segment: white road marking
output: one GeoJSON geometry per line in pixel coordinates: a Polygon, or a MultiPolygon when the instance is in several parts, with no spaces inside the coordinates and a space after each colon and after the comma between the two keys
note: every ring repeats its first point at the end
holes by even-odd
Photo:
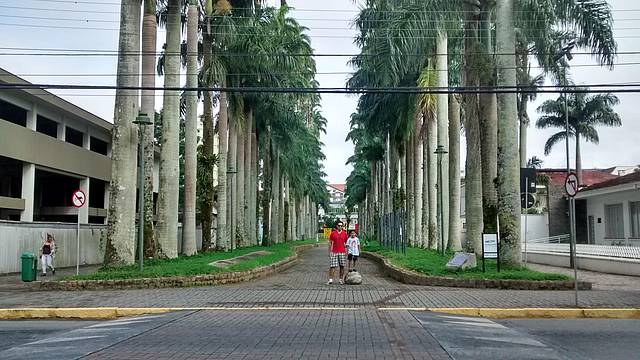
{"type": "Polygon", "coordinates": [[[45,339],[37,341],[30,343],[31,345],[40,344],[44,344],[70,341],[85,340],[95,338],[103,338],[107,336],[103,335],[96,335],[94,336],[87,336],[69,337],[65,337],[55,338],[45,339]]]}

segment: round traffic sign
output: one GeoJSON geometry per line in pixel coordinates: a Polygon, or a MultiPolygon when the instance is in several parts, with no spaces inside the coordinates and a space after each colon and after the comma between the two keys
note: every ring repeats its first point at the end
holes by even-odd
{"type": "Polygon", "coordinates": [[[85,203],[86,201],[86,197],[85,193],[81,190],[75,190],[72,196],[72,202],[73,206],[77,208],[81,208],[85,203]]]}
{"type": "Polygon", "coordinates": [[[578,178],[576,174],[574,173],[569,173],[566,178],[565,181],[565,190],[568,196],[573,197],[576,195],[579,189],[578,178]]]}
{"type": "Polygon", "coordinates": [[[521,207],[524,209],[528,209],[534,206],[535,202],[535,197],[533,194],[529,193],[521,193],[521,207]]]}

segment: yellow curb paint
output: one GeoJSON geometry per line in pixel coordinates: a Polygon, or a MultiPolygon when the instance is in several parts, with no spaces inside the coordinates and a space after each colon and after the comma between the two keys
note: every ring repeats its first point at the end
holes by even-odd
{"type": "Polygon", "coordinates": [[[144,315],[153,314],[157,314],[170,312],[175,310],[172,308],[117,308],[116,313],[117,317],[126,317],[144,315]]]}
{"type": "Polygon", "coordinates": [[[565,308],[515,308],[511,309],[507,308],[428,308],[429,311],[442,313],[500,319],[511,318],[607,318],[630,319],[640,319],[640,309],[587,309],[565,308]]]}
{"type": "Polygon", "coordinates": [[[584,317],[589,318],[600,318],[623,319],[640,319],[640,309],[584,309],[584,317]]]}

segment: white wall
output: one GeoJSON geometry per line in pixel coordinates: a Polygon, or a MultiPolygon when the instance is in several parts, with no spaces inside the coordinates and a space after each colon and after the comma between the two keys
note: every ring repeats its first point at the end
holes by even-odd
{"type": "MultiPolygon", "coordinates": [[[[56,254],[54,258],[54,267],[65,267],[76,266],[76,224],[16,222],[0,221],[0,273],[20,272],[21,263],[20,257],[23,252],[31,252],[37,256],[39,249],[42,244],[44,233],[52,233],[56,241],[56,254]]],[[[81,225],[80,232],[80,265],[102,263],[104,256],[104,236],[106,227],[102,225],[81,225]]]]}
{"type": "MultiPolygon", "coordinates": [[[[631,234],[629,202],[636,201],[640,201],[640,190],[627,190],[614,193],[593,196],[586,199],[587,201],[587,216],[594,216],[595,238],[595,244],[611,245],[611,239],[605,239],[605,214],[604,209],[605,205],[618,204],[623,203],[624,227],[625,238],[630,238],[631,234]],[[600,224],[598,221],[599,217],[601,219],[600,224]]],[[[588,229],[588,219],[586,224],[577,224],[577,226],[586,226],[588,229]]]]}
{"type": "Polygon", "coordinates": [[[549,237],[548,214],[544,213],[545,214],[527,214],[529,215],[521,214],[521,238],[523,242],[525,238],[525,217],[527,222],[527,232],[526,237],[527,241],[534,239],[546,238],[549,237]]]}

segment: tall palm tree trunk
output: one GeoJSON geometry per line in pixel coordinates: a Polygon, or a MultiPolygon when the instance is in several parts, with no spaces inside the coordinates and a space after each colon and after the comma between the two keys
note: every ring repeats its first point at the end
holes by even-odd
{"type": "Polygon", "coordinates": [[[437,211],[437,158],[435,153],[437,145],[437,121],[434,119],[430,119],[427,123],[427,141],[428,147],[427,151],[428,187],[428,237],[429,235],[428,247],[432,249],[438,248],[439,244],[439,237],[437,225],[438,216],[437,211]]]}
{"type": "Polygon", "coordinates": [[[577,130],[576,133],[576,175],[578,178],[578,185],[582,185],[582,154],[580,154],[580,134],[577,130]]]}
{"type": "MultiPolygon", "coordinates": [[[[446,245],[448,241],[449,203],[449,171],[448,154],[442,154],[442,162],[441,167],[442,181],[438,180],[438,190],[442,192],[442,196],[438,200],[442,199],[442,204],[440,204],[443,228],[442,226],[442,234],[438,234],[442,239],[442,243],[446,245]]],[[[437,39],[436,54],[437,52],[436,60],[437,82],[439,88],[448,88],[449,84],[448,79],[448,40],[446,31],[442,31],[437,39]]],[[[445,151],[449,152],[448,125],[448,94],[437,94],[437,145],[443,146],[445,151]]]]}
{"type": "MultiPolygon", "coordinates": [[[[498,174],[498,189],[502,260],[503,258],[506,264],[517,265],[521,264],[520,223],[519,162],[517,138],[517,101],[515,91],[498,95],[499,123],[498,146],[500,150],[498,154],[498,161],[500,165],[500,170],[498,174]]],[[[497,1],[496,44],[498,75],[498,86],[515,88],[516,84],[515,39],[514,10],[513,0],[497,1]]]]}
{"type": "Polygon", "coordinates": [[[271,154],[270,133],[270,129],[268,125],[265,130],[264,139],[264,147],[262,163],[263,169],[262,173],[263,175],[263,191],[261,201],[262,199],[263,221],[262,225],[263,227],[263,237],[262,244],[267,246],[273,244],[271,221],[271,208],[273,171],[273,162],[271,154]]]}
{"type": "MultiPolygon", "coordinates": [[[[172,258],[177,257],[178,212],[179,187],[179,144],[180,122],[180,92],[173,90],[165,90],[163,102],[162,137],[159,186],[158,207],[157,236],[158,253],[159,257],[172,258]]],[[[180,41],[182,0],[168,0],[165,65],[165,88],[178,88],[180,84],[180,41]]]]}
{"type": "Polygon", "coordinates": [[[255,121],[252,121],[251,145],[251,178],[252,176],[251,195],[250,217],[251,225],[251,242],[254,246],[258,244],[258,194],[259,189],[258,184],[258,147],[257,136],[255,126],[255,121]]]}
{"type": "Polygon", "coordinates": [[[278,188],[279,195],[278,199],[279,203],[278,208],[279,212],[278,219],[279,220],[278,225],[279,240],[282,242],[286,241],[285,228],[285,220],[286,214],[285,203],[284,184],[285,186],[286,173],[282,171],[282,167],[279,163],[280,173],[279,180],[279,190],[278,188]]]}
{"type": "Polygon", "coordinates": [[[237,163],[238,155],[238,128],[237,119],[233,119],[230,123],[229,130],[229,170],[230,176],[228,186],[229,195],[228,198],[229,202],[228,209],[228,225],[230,228],[230,247],[231,251],[237,247],[237,235],[236,231],[238,218],[237,219],[238,199],[238,161],[237,163]]]}
{"type": "Polygon", "coordinates": [[[431,234],[429,230],[430,214],[429,198],[430,192],[429,163],[429,153],[430,139],[428,134],[429,120],[429,119],[423,116],[423,122],[421,131],[423,140],[422,155],[422,179],[423,177],[421,207],[422,205],[422,215],[421,230],[423,239],[421,247],[431,247],[432,243],[431,234]]]}
{"type": "Polygon", "coordinates": [[[280,212],[279,205],[280,191],[279,187],[280,183],[280,163],[278,154],[274,152],[273,157],[273,163],[272,194],[271,229],[271,242],[275,244],[280,242],[279,226],[280,220],[279,221],[280,212]]]}
{"type": "Polygon", "coordinates": [[[217,211],[216,246],[217,250],[228,249],[229,237],[227,217],[227,178],[228,162],[227,158],[228,140],[228,115],[227,92],[220,91],[218,129],[219,146],[218,155],[218,162],[217,202],[216,207],[217,211]]]}
{"type": "Polygon", "coordinates": [[[447,249],[458,251],[462,249],[460,235],[460,164],[460,105],[455,95],[451,94],[449,97],[449,183],[450,187],[449,196],[449,235],[447,249]]]}
{"type": "Polygon", "coordinates": [[[421,135],[422,121],[422,117],[420,113],[416,117],[416,123],[414,129],[414,148],[413,146],[414,156],[413,177],[415,182],[414,187],[414,216],[415,220],[414,229],[414,246],[422,247],[423,242],[422,221],[422,190],[423,186],[422,167],[423,160],[422,157],[422,139],[421,135]]]}
{"type": "MultiPolygon", "coordinates": [[[[155,237],[154,230],[154,199],[153,188],[154,156],[155,152],[154,145],[154,127],[153,123],[155,119],[155,90],[142,90],[141,103],[141,112],[147,114],[152,123],[144,128],[145,133],[144,150],[145,161],[144,176],[144,191],[145,195],[144,208],[144,256],[148,258],[156,255],[155,237]]],[[[155,88],[156,43],[157,41],[156,0],[144,0],[144,12],[142,30],[142,82],[141,84],[143,88],[155,88]]]]}
{"type": "MultiPolygon", "coordinates": [[[[211,91],[203,91],[203,125],[202,154],[205,161],[202,167],[208,176],[201,177],[205,183],[202,190],[202,196],[206,198],[201,200],[201,205],[202,243],[202,251],[207,252],[212,246],[213,211],[214,199],[214,164],[212,160],[214,156],[214,141],[213,94],[211,91]]],[[[212,36],[206,32],[203,36],[203,44],[204,66],[207,70],[211,65],[212,57],[212,36]]]]}
{"type": "MultiPolygon", "coordinates": [[[[466,246],[471,248],[478,254],[482,253],[481,239],[483,228],[482,183],[481,139],[478,103],[478,94],[465,93],[463,97],[465,114],[466,155],[465,174],[465,204],[466,236],[465,240],[466,246]]],[[[479,79],[475,65],[474,59],[476,46],[477,17],[472,12],[468,12],[465,27],[464,53],[463,68],[463,84],[468,87],[479,87],[479,79]]]]}
{"type": "MultiPolygon", "coordinates": [[[[197,108],[197,93],[189,90],[186,94],[185,148],[184,185],[183,234],[183,254],[190,256],[197,253],[196,230],[196,192],[197,170],[197,123],[198,119],[197,108]]],[[[198,87],[198,3],[194,0],[189,0],[187,20],[187,87],[193,88],[198,87]]]]}
{"type": "Polygon", "coordinates": [[[246,176],[245,169],[245,145],[246,140],[245,136],[246,132],[246,123],[241,126],[238,123],[237,136],[237,174],[236,181],[233,181],[238,184],[235,185],[237,194],[236,209],[236,219],[235,223],[236,241],[237,247],[242,247],[246,246],[245,241],[245,213],[246,215],[245,206],[245,180],[246,176]]]}
{"type": "Polygon", "coordinates": [[[406,183],[407,186],[406,191],[406,234],[404,234],[406,242],[409,246],[415,246],[414,241],[415,224],[414,209],[414,173],[413,169],[414,161],[414,146],[413,135],[411,134],[406,142],[405,149],[406,183]]]}
{"type": "MultiPolygon", "coordinates": [[[[251,245],[253,238],[252,233],[252,201],[253,197],[251,188],[253,180],[252,163],[252,138],[251,140],[253,125],[253,112],[251,108],[249,108],[246,113],[245,141],[244,158],[245,156],[244,167],[244,202],[243,206],[244,210],[243,216],[245,225],[243,230],[244,236],[244,246],[251,245]]],[[[253,212],[255,214],[255,209],[254,207],[253,212]]]]}
{"type": "MultiPolygon", "coordinates": [[[[136,168],[136,158],[137,132],[131,120],[135,118],[137,111],[137,91],[118,89],[116,93],[114,112],[114,126],[112,134],[112,175],[110,185],[109,211],[107,233],[107,239],[104,262],[107,265],[125,265],[133,263],[135,251],[133,239],[135,239],[135,210],[136,186],[135,177],[131,175],[131,171],[136,168]]],[[[129,86],[134,87],[138,85],[138,78],[130,75],[139,73],[140,60],[137,54],[140,48],[140,0],[122,0],[121,4],[117,70],[117,85],[122,86],[129,86]]]]}

